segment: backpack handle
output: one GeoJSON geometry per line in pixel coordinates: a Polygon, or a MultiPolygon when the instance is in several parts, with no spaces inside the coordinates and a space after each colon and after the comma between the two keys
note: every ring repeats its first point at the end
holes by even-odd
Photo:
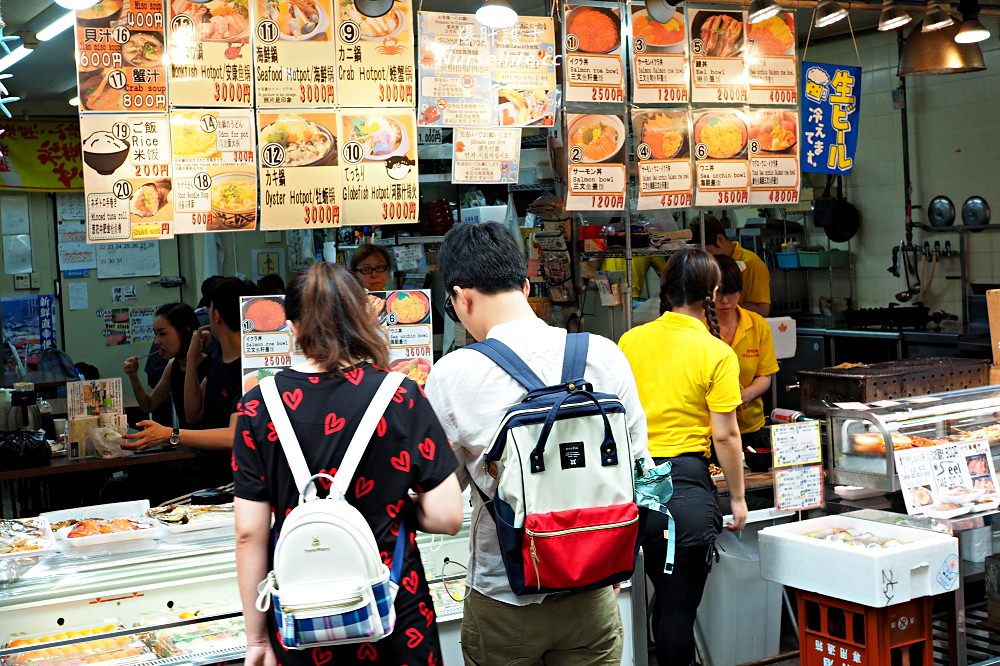
{"type": "Polygon", "coordinates": [[[329,481],[331,485],[334,483],[334,477],[325,473],[319,473],[309,477],[299,489],[299,504],[303,504],[307,501],[306,497],[311,485],[316,481],[320,479],[325,479],[329,481]]]}
{"type": "Polygon", "coordinates": [[[612,466],[618,464],[617,449],[609,419],[606,411],[597,398],[591,393],[587,391],[576,391],[566,395],[554,406],[548,415],[539,436],[538,442],[530,455],[530,472],[535,473],[544,472],[544,450],[551,431],[559,411],[565,403],[576,396],[581,396],[595,404],[598,408],[604,422],[604,440],[601,446],[601,466],[612,466]]]}

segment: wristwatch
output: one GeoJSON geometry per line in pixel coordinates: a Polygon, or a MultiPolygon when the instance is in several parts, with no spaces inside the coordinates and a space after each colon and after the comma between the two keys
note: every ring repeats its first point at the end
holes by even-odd
{"type": "Polygon", "coordinates": [[[170,445],[175,447],[179,445],[180,439],[180,430],[177,428],[173,428],[172,433],[169,439],[170,445]]]}

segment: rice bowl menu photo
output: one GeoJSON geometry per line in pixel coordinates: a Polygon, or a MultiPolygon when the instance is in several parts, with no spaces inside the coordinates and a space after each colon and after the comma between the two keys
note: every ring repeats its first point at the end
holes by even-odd
{"type": "Polygon", "coordinates": [[[696,185],[695,206],[725,206],[742,205],[748,203],[749,165],[747,156],[748,142],[748,114],[735,109],[703,109],[694,111],[692,150],[695,161],[696,185]]]}
{"type": "Polygon", "coordinates": [[[413,15],[411,0],[395,0],[386,14],[376,18],[368,17],[359,11],[353,0],[336,0],[336,29],[339,42],[337,52],[338,102],[341,107],[413,107],[415,103],[415,82],[413,15]]]}
{"type": "Polygon", "coordinates": [[[343,110],[340,117],[341,144],[340,153],[342,188],[341,204],[344,218],[355,224],[386,224],[415,222],[417,218],[419,195],[416,118],[413,110],[375,108],[343,110]]]}
{"type": "Polygon", "coordinates": [[[797,101],[797,77],[796,44],[794,14],[790,12],[783,12],[761,22],[747,25],[748,46],[745,57],[749,82],[749,103],[765,105],[795,105],[797,101]]]}
{"type": "Polygon", "coordinates": [[[638,210],[685,208],[691,206],[693,191],[693,174],[691,161],[690,118],[687,110],[660,109],[660,110],[633,111],[633,123],[637,144],[639,195],[637,205],[638,210]]]}
{"type": "Polygon", "coordinates": [[[745,12],[737,10],[689,9],[687,13],[688,19],[691,60],[692,97],[694,103],[718,104],[723,103],[747,103],[747,89],[743,56],[745,44],[745,12]]]}
{"type": "Polygon", "coordinates": [[[749,144],[751,188],[748,202],[753,205],[793,204],[798,202],[800,181],[798,145],[798,115],[794,110],[772,109],[752,109],[750,113],[749,144]]]}
{"type": "Polygon", "coordinates": [[[389,338],[389,370],[402,372],[422,387],[425,383],[433,362],[433,348],[431,294],[429,290],[369,291],[369,304],[381,324],[386,328],[389,338]]]}
{"type": "Polygon", "coordinates": [[[282,108],[305,107],[330,108],[336,104],[337,62],[334,9],[337,0],[254,0],[255,10],[254,76],[257,88],[257,104],[259,108],[282,108]]]}
{"type": "Polygon", "coordinates": [[[297,347],[293,336],[287,325],[283,295],[263,296],[241,297],[241,362],[243,375],[242,388],[244,394],[259,384],[260,379],[276,374],[283,369],[305,360],[304,356],[297,347]]]}
{"type": "Polygon", "coordinates": [[[633,34],[632,47],[633,54],[631,71],[633,82],[633,102],[643,104],[686,104],[689,100],[689,80],[687,50],[688,45],[686,23],[683,12],[679,12],[667,23],[658,22],[648,15],[644,6],[631,5],[633,34]]]}
{"type": "Polygon", "coordinates": [[[628,136],[624,118],[617,115],[591,114],[567,114],[567,144],[569,171],[566,211],[608,210],[624,210],[627,183],[625,145],[628,136]]]}
{"type": "Polygon", "coordinates": [[[167,72],[170,85],[170,101],[172,105],[186,106],[253,107],[253,78],[251,58],[251,20],[248,0],[213,0],[209,2],[194,0],[167,0],[167,21],[169,64],[167,72]]]}
{"type": "Polygon", "coordinates": [[[565,5],[565,54],[566,102],[624,103],[624,87],[622,53],[622,30],[620,9],[598,7],[565,5]]]}
{"type": "Polygon", "coordinates": [[[255,229],[257,218],[257,175],[254,150],[256,135],[253,110],[188,109],[172,111],[170,116],[173,168],[175,234],[209,231],[238,231],[255,229]]]}

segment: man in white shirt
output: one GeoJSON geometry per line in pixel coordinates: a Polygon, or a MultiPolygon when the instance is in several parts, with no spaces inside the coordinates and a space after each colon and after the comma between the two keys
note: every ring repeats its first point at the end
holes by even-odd
{"type": "MultiPolygon", "coordinates": [[[[495,525],[478,491],[473,490],[471,552],[467,581],[470,591],[465,602],[461,641],[466,664],[476,666],[538,665],[620,665],[622,649],[622,625],[612,587],[583,592],[516,596],[511,590],[503,563],[495,525]]],[[[510,347],[548,386],[560,384],[567,332],[538,319],[527,302],[528,286],[526,261],[511,232],[498,223],[456,225],[445,237],[437,258],[449,299],[444,310],[476,339],[495,338],[510,347]]],[[[484,495],[492,497],[498,484],[484,469],[483,458],[507,409],[524,398],[527,391],[498,366],[477,351],[460,349],[444,357],[432,368],[425,390],[447,433],[460,464],[459,475],[464,487],[471,480],[484,495]]],[[[585,378],[597,392],[617,394],[626,408],[633,458],[648,458],[646,422],[629,364],[615,343],[591,334],[585,378]]]]}

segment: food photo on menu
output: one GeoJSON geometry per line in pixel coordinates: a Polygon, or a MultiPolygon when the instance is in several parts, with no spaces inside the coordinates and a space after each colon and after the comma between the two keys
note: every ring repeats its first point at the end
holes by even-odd
{"type": "Polygon", "coordinates": [[[257,0],[258,11],[275,23],[279,31],[278,39],[288,41],[329,40],[334,22],[333,13],[333,0],[257,0]]]}
{"type": "Polygon", "coordinates": [[[260,117],[262,125],[260,132],[261,147],[273,144],[281,147],[282,161],[268,166],[293,167],[318,166],[336,166],[338,158],[336,126],[331,127],[321,124],[336,118],[331,114],[267,114],[261,113],[260,117]]]}
{"type": "Polygon", "coordinates": [[[348,21],[360,26],[360,39],[368,41],[383,41],[382,47],[390,52],[386,55],[395,55],[400,45],[397,38],[409,28],[411,20],[408,3],[396,1],[385,15],[377,17],[368,17],[358,9],[353,0],[337,0],[342,21],[348,21]]]}
{"type": "MultiPolygon", "coordinates": [[[[656,160],[685,159],[690,156],[690,145],[688,133],[688,116],[686,111],[658,111],[638,113],[634,114],[639,144],[647,146],[649,153],[649,159],[656,160]]],[[[640,159],[645,159],[641,154],[640,149],[640,159]]]]}
{"type": "Polygon", "coordinates": [[[685,48],[685,41],[687,36],[685,31],[683,14],[679,12],[667,22],[663,23],[657,21],[650,16],[645,8],[640,9],[633,6],[632,23],[633,39],[641,40],[642,52],[661,53],[683,53],[685,48]]]}
{"type": "Polygon", "coordinates": [[[610,54],[621,46],[621,20],[616,10],[605,8],[585,6],[578,6],[569,9],[566,15],[566,34],[575,36],[577,46],[576,51],[581,53],[602,54],[610,54]]]}
{"type": "Polygon", "coordinates": [[[705,157],[712,159],[739,159],[745,157],[747,146],[748,128],[743,119],[735,112],[715,110],[711,111],[697,112],[694,127],[694,142],[696,146],[705,146],[705,157]]]}
{"type": "Polygon", "coordinates": [[[774,154],[789,153],[794,153],[798,138],[798,123],[796,114],[788,111],[754,110],[751,115],[751,124],[749,132],[750,141],[756,141],[759,148],[757,152],[774,154]]]}
{"type": "Polygon", "coordinates": [[[570,114],[569,119],[569,148],[571,160],[575,163],[593,164],[612,161],[621,161],[622,153],[627,136],[623,121],[619,116],[593,114],[579,115],[570,114]]]}
{"type": "Polygon", "coordinates": [[[200,41],[226,42],[234,44],[244,44],[249,42],[250,30],[250,14],[247,0],[212,0],[208,2],[193,0],[168,0],[171,16],[185,14],[194,22],[200,41]]]}
{"type": "Polygon", "coordinates": [[[779,12],[778,14],[757,23],[750,23],[747,28],[747,36],[752,47],[752,54],[760,56],[771,56],[794,55],[795,43],[795,35],[794,14],[787,12],[779,12]]]}
{"type": "Polygon", "coordinates": [[[710,57],[730,58],[739,57],[742,52],[744,39],[742,16],[741,12],[699,10],[691,22],[691,34],[693,39],[700,40],[700,50],[696,48],[694,52],[698,55],[710,57]]]}

